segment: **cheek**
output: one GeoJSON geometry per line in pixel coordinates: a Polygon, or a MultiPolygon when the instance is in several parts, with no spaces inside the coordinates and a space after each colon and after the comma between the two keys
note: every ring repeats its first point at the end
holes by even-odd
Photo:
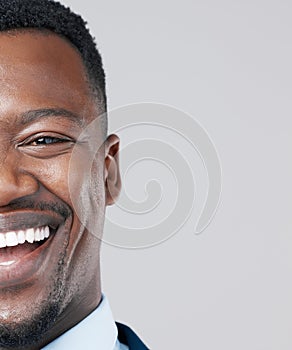
{"type": "Polygon", "coordinates": [[[103,178],[103,167],[98,166],[99,162],[93,162],[90,166],[83,161],[74,162],[71,160],[69,172],[69,191],[72,205],[75,213],[84,226],[91,232],[97,232],[97,229],[103,221],[105,204],[105,192],[103,178]],[[82,167],[79,165],[82,164],[82,167]]]}
{"type": "Polygon", "coordinates": [[[73,157],[69,153],[55,158],[47,159],[34,159],[30,157],[25,157],[22,161],[22,169],[31,174],[40,184],[44,189],[54,196],[66,203],[72,210],[76,219],[80,222],[91,232],[96,232],[98,227],[102,225],[104,216],[105,206],[105,191],[103,177],[103,166],[102,157],[97,157],[94,161],[90,161],[84,152],[75,153],[73,157]]]}
{"type": "Polygon", "coordinates": [[[39,160],[41,159],[28,160],[22,163],[26,164],[23,167],[27,173],[30,173],[40,184],[46,190],[53,194],[68,204],[70,204],[69,184],[68,180],[69,162],[69,157],[62,156],[55,159],[39,160]]]}

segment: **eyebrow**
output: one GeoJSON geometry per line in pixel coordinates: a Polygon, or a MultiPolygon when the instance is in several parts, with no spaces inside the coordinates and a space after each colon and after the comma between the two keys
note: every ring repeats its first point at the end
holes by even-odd
{"type": "Polygon", "coordinates": [[[78,115],[66,109],[60,108],[43,108],[45,109],[40,109],[27,111],[21,114],[19,118],[19,122],[23,125],[28,124],[43,118],[50,117],[65,117],[70,120],[72,121],[80,127],[84,126],[84,119],[82,118],[78,115]]]}

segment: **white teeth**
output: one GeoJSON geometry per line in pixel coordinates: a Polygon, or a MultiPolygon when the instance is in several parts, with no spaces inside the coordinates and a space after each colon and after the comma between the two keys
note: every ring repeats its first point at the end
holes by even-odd
{"type": "Polygon", "coordinates": [[[6,247],[6,239],[4,234],[0,234],[0,248],[2,248],[6,247]]]}
{"type": "Polygon", "coordinates": [[[9,261],[0,263],[0,266],[9,266],[15,263],[15,261],[13,260],[11,261],[9,261]]]}
{"type": "Polygon", "coordinates": [[[26,230],[25,234],[26,240],[29,243],[33,243],[35,239],[35,234],[33,233],[35,233],[33,228],[26,230]]]}
{"type": "Polygon", "coordinates": [[[25,231],[21,231],[23,230],[19,231],[18,230],[17,236],[19,245],[20,244],[24,244],[26,240],[25,233],[25,231]]]}
{"type": "Polygon", "coordinates": [[[11,247],[16,246],[18,245],[18,241],[16,233],[13,231],[6,233],[6,243],[7,247],[11,247]]]}
{"type": "Polygon", "coordinates": [[[35,241],[39,242],[40,240],[40,230],[38,227],[35,232],[35,241]]]}
{"type": "Polygon", "coordinates": [[[48,238],[50,235],[50,230],[48,226],[46,226],[44,230],[44,234],[45,238],[48,238]]]}
{"type": "Polygon", "coordinates": [[[41,228],[40,231],[40,240],[44,240],[45,238],[44,232],[44,228],[41,228]]]}
{"type": "Polygon", "coordinates": [[[38,228],[30,228],[26,230],[13,231],[6,233],[0,233],[0,248],[9,247],[13,247],[18,245],[23,244],[26,242],[31,243],[42,241],[45,239],[49,238],[50,234],[50,229],[47,225],[46,227],[38,228]]]}

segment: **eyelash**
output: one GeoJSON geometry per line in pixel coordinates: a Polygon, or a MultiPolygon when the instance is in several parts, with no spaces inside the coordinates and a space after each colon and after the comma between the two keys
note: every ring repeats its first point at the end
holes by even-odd
{"type": "Polygon", "coordinates": [[[29,144],[33,146],[46,146],[59,143],[64,143],[69,141],[69,140],[56,137],[46,136],[42,137],[40,137],[30,142],[29,144]]]}

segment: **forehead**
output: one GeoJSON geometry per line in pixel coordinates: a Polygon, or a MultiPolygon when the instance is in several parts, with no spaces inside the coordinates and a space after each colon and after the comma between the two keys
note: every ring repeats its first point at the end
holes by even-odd
{"type": "Polygon", "coordinates": [[[10,34],[4,32],[0,34],[0,111],[2,116],[10,112],[17,113],[21,113],[31,109],[38,108],[58,107],[71,110],[82,115],[92,108],[93,106],[90,96],[90,91],[86,76],[86,72],[81,57],[75,48],[68,42],[64,39],[54,34],[46,34],[36,31],[31,31],[17,32],[10,34]]]}

